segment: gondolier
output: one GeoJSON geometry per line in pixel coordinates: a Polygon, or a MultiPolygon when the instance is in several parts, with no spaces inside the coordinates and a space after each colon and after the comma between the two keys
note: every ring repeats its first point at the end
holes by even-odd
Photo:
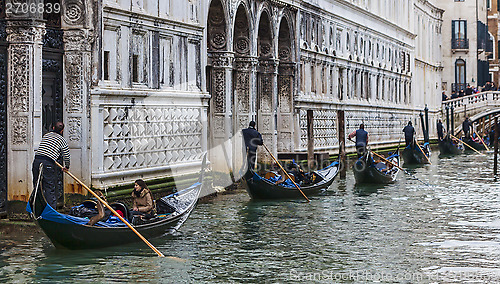
{"type": "Polygon", "coordinates": [[[415,133],[415,130],[413,126],[411,121],[409,121],[407,125],[408,126],[405,126],[403,130],[405,137],[405,142],[407,148],[410,144],[413,144],[414,137],[415,133]]]}
{"type": "Polygon", "coordinates": [[[472,132],[471,133],[472,124],[471,120],[467,117],[466,118],[462,124],[462,128],[465,138],[469,138],[470,137],[472,132]]]}
{"type": "Polygon", "coordinates": [[[444,137],[444,129],[441,119],[438,119],[437,125],[437,129],[438,139],[440,141],[442,141],[444,137]]]}
{"type": "Polygon", "coordinates": [[[253,169],[255,165],[256,159],[256,154],[257,148],[259,145],[263,145],[263,140],[261,134],[255,129],[256,125],[255,121],[251,121],[248,128],[242,130],[244,140],[246,149],[247,151],[247,155],[248,165],[249,169],[253,169]]]}
{"type": "Polygon", "coordinates": [[[56,208],[57,198],[56,188],[57,180],[57,172],[59,168],[55,165],[55,161],[62,156],[64,163],[64,167],[63,171],[68,171],[70,164],[70,154],[68,144],[62,135],[63,135],[64,125],[61,121],[57,121],[52,128],[54,130],[48,133],[43,136],[37,151],[35,153],[35,158],[32,167],[34,189],[36,188],[38,181],[40,164],[43,164],[42,178],[40,182],[41,188],[43,189],[44,195],[48,203],[51,207],[56,208]]]}
{"type": "Polygon", "coordinates": [[[358,157],[360,157],[365,153],[368,141],[368,132],[364,130],[364,123],[360,124],[359,129],[352,132],[348,137],[351,139],[356,136],[355,144],[358,155],[358,157]]]}

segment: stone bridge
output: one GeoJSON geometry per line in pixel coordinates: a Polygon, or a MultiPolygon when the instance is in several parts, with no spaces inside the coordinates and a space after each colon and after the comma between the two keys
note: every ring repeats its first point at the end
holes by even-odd
{"type": "Polygon", "coordinates": [[[475,125],[477,131],[484,133],[486,132],[494,118],[500,116],[500,91],[488,91],[445,101],[442,104],[442,112],[443,124],[446,124],[446,118],[447,108],[451,118],[453,112],[453,116],[454,133],[458,134],[462,129],[461,125],[465,118],[465,117],[469,117],[475,125]]]}

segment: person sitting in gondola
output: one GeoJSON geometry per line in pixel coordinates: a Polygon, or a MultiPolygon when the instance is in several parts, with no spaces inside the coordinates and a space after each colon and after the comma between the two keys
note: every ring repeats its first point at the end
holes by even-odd
{"type": "Polygon", "coordinates": [[[140,216],[140,218],[144,217],[146,218],[150,218],[154,216],[154,204],[152,194],[146,184],[142,179],[135,180],[134,189],[131,194],[133,198],[133,208],[131,212],[131,216],[140,216]]]}
{"type": "Polygon", "coordinates": [[[295,178],[295,182],[299,184],[310,184],[311,182],[309,175],[306,174],[298,164],[294,164],[291,173],[295,178]]]}

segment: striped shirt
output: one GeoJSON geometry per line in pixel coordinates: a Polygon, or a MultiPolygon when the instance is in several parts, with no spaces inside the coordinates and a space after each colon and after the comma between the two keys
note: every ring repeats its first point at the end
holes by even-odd
{"type": "Polygon", "coordinates": [[[35,154],[36,155],[45,156],[50,158],[55,161],[62,155],[64,162],[65,167],[69,168],[70,162],[70,156],[69,147],[67,141],[63,137],[63,136],[55,132],[49,132],[43,136],[38,149],[35,154]]]}

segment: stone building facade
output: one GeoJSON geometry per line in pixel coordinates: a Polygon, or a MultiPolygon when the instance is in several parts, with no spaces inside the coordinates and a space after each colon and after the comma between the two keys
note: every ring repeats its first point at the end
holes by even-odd
{"type": "Polygon", "coordinates": [[[449,96],[454,91],[459,91],[465,89],[468,84],[472,86],[482,86],[489,80],[489,76],[487,56],[488,29],[487,24],[487,0],[465,0],[461,1],[439,1],[435,4],[446,11],[443,15],[443,27],[442,31],[443,37],[442,53],[443,59],[443,88],[449,96]]]}
{"type": "MultiPolygon", "coordinates": [[[[62,119],[66,125],[65,136],[71,146],[72,172],[86,183],[104,189],[130,182],[137,178],[151,179],[196,171],[200,167],[202,153],[208,149],[215,170],[220,160],[230,164],[238,153],[238,147],[225,147],[223,159],[213,150],[233,137],[252,120],[256,120],[265,142],[275,154],[305,152],[307,148],[307,113],[311,111],[314,117],[314,149],[335,154],[344,138],[338,133],[342,127],[348,134],[364,122],[373,146],[399,142],[404,124],[410,119],[419,124],[418,115],[427,104],[433,122],[441,105],[434,97],[441,81],[439,45],[442,12],[426,0],[319,0],[313,1],[271,0],[189,0],[185,1],[121,0],[88,1],[80,0],[44,1],[62,6],[59,13],[45,13],[38,15],[5,13],[6,3],[0,0],[0,60],[9,64],[0,64],[0,85],[1,103],[0,136],[5,149],[0,147],[0,155],[9,161],[6,169],[0,168],[0,198],[25,201],[31,189],[30,163],[41,138],[53,119],[62,119]],[[339,125],[338,112],[345,114],[345,125],[339,125]],[[425,26],[422,30],[417,22],[425,26]]],[[[65,193],[82,193],[82,188],[66,177],[65,193]]]]}
{"type": "Polygon", "coordinates": [[[489,68],[490,78],[494,84],[498,87],[500,83],[500,54],[499,50],[500,38],[499,32],[500,20],[500,7],[498,1],[491,0],[487,0],[488,17],[487,21],[488,25],[488,41],[491,48],[487,56],[489,64],[489,68]]]}

